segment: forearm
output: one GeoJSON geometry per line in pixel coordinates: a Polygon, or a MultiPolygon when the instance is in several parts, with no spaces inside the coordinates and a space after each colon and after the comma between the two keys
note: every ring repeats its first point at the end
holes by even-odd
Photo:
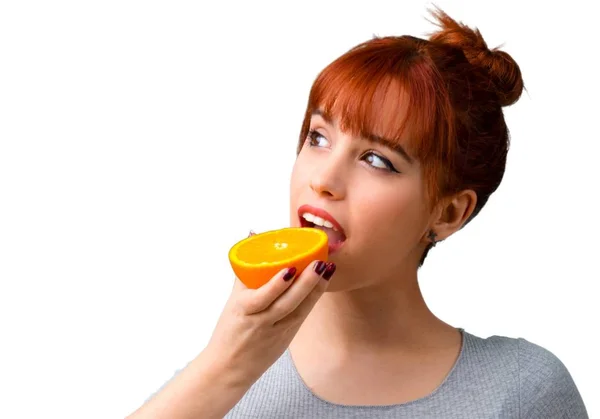
{"type": "Polygon", "coordinates": [[[130,416],[127,419],[222,419],[237,403],[251,386],[253,381],[246,378],[236,369],[220,363],[204,351],[165,386],[162,390],[130,416]]]}

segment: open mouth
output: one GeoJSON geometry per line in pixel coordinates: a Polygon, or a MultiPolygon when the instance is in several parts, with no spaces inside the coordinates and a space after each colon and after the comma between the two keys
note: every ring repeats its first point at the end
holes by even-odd
{"type": "Polygon", "coordinates": [[[328,237],[329,249],[330,254],[334,252],[340,248],[346,240],[346,236],[343,229],[334,217],[329,214],[325,210],[307,205],[303,205],[298,210],[298,214],[301,226],[320,229],[326,233],[328,237]]]}

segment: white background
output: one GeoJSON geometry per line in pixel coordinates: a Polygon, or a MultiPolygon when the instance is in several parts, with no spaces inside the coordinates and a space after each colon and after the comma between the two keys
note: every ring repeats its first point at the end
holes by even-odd
{"type": "MultiPolygon", "coordinates": [[[[288,179],[310,85],[320,69],[351,47],[376,35],[424,35],[435,28],[426,21],[428,1],[293,2],[73,1],[34,2],[12,0],[0,4],[0,395],[0,418],[123,418],[204,347],[233,282],[226,251],[250,229],[261,231],[288,225],[288,179]]],[[[596,341],[598,313],[598,218],[599,90],[596,62],[597,19],[588,1],[550,2],[437,1],[453,17],[480,28],[490,47],[502,45],[521,65],[527,89],[520,101],[505,112],[513,139],[504,182],[478,217],[468,227],[432,251],[420,275],[424,294],[433,311],[447,322],[480,336],[501,335],[525,338],[554,352],[570,369],[592,417],[600,415],[597,378],[600,374],[596,341]]]]}

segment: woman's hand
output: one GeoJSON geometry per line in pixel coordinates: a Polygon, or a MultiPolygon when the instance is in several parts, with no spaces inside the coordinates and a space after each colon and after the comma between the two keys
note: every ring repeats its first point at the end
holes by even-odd
{"type": "Polygon", "coordinates": [[[302,272],[298,272],[292,267],[281,271],[259,289],[249,289],[236,278],[235,284],[207,347],[159,392],[128,418],[132,419],[172,419],[195,418],[212,419],[221,418],[234,407],[258,378],[283,354],[310,311],[327,288],[328,281],[335,271],[335,264],[314,261],[302,272]]]}
{"type": "Polygon", "coordinates": [[[248,289],[237,277],[232,292],[219,319],[209,343],[205,351],[212,361],[233,372],[244,383],[252,383],[262,375],[285,351],[307,316],[327,288],[329,280],[335,271],[335,264],[321,261],[314,261],[302,272],[297,272],[293,266],[281,271],[259,289],[248,289]]]}

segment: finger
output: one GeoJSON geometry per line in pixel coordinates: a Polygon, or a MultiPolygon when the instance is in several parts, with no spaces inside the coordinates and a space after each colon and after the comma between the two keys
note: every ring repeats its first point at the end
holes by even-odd
{"type": "Polygon", "coordinates": [[[313,289],[308,295],[293,311],[285,313],[283,317],[275,323],[275,324],[285,327],[294,325],[295,326],[302,322],[306,318],[317,302],[327,289],[329,285],[329,280],[337,268],[334,263],[328,263],[326,268],[322,275],[322,279],[313,289]]]}
{"type": "Polygon", "coordinates": [[[234,276],[233,292],[235,293],[240,292],[246,290],[248,290],[248,287],[236,276],[234,276]]]}
{"type": "Polygon", "coordinates": [[[312,307],[327,288],[331,276],[335,270],[335,264],[316,261],[301,273],[296,280],[294,287],[289,289],[279,298],[274,302],[268,310],[276,322],[284,318],[299,308],[308,299],[308,307],[312,307]]]}
{"type": "Polygon", "coordinates": [[[290,287],[297,272],[295,267],[291,267],[282,270],[272,277],[268,282],[257,289],[253,290],[247,290],[240,299],[240,302],[243,307],[246,314],[255,314],[266,309],[283,293],[290,287]]]}

